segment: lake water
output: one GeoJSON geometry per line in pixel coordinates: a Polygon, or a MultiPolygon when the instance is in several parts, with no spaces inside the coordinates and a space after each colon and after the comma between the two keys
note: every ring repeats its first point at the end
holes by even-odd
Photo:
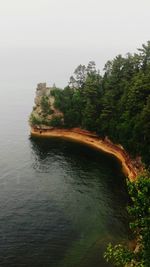
{"type": "Polygon", "coordinates": [[[18,267],[22,266],[27,267],[104,267],[112,266],[106,263],[103,258],[103,253],[108,242],[116,242],[127,239],[128,229],[127,214],[125,208],[127,204],[128,200],[125,183],[125,178],[121,170],[119,163],[113,158],[107,155],[80,144],[64,140],[54,138],[45,140],[30,138],[28,123],[28,117],[33,105],[34,89],[33,85],[27,84],[23,86],[19,86],[15,83],[11,85],[5,82],[0,88],[0,123],[1,127],[0,134],[0,210],[0,266],[18,267]]]}

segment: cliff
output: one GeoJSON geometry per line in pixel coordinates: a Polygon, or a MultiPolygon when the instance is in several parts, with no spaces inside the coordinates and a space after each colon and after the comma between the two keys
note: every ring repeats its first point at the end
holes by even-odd
{"type": "Polygon", "coordinates": [[[106,138],[103,140],[98,137],[95,133],[91,133],[91,132],[76,128],[70,129],[60,129],[56,128],[46,129],[40,129],[35,127],[31,127],[31,134],[32,136],[48,138],[49,137],[59,137],[69,139],[86,144],[92,147],[110,154],[114,156],[120,161],[122,165],[123,171],[128,178],[133,182],[136,178],[139,171],[142,171],[142,167],[140,163],[134,159],[133,161],[123,148],[119,145],[114,144],[109,140],[106,138]]]}
{"type": "Polygon", "coordinates": [[[54,107],[54,103],[55,99],[52,94],[53,88],[47,87],[45,83],[41,83],[37,85],[35,101],[35,108],[34,106],[29,120],[31,128],[31,135],[41,137],[56,137],[67,138],[75,141],[84,143],[94,148],[98,149],[115,156],[121,163],[123,168],[124,173],[126,174],[131,181],[135,180],[137,176],[138,172],[142,171],[143,167],[139,158],[135,160],[131,159],[130,157],[121,145],[113,144],[106,136],[105,139],[101,139],[96,133],[79,128],[75,128],[67,129],[59,127],[61,121],[63,126],[63,113],[58,110],[54,107]],[[57,120],[59,117],[59,122],[57,127],[57,120]]]}
{"type": "Polygon", "coordinates": [[[36,91],[36,95],[34,101],[35,104],[31,113],[29,120],[29,124],[32,126],[34,126],[41,129],[51,129],[51,126],[58,120],[56,119],[64,121],[63,120],[63,114],[59,110],[54,107],[54,103],[55,99],[53,95],[52,96],[53,87],[47,87],[46,83],[39,83],[37,86],[36,91]]]}

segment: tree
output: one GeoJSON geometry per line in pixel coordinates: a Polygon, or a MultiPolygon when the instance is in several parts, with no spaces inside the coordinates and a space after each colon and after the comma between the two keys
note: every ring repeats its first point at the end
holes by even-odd
{"type": "Polygon", "coordinates": [[[150,41],[148,41],[146,45],[144,44],[142,44],[142,48],[139,48],[138,51],[140,51],[141,65],[142,69],[145,71],[150,64],[150,41]]]}
{"type": "Polygon", "coordinates": [[[69,84],[71,88],[81,88],[83,85],[86,79],[87,75],[87,70],[85,65],[81,65],[81,64],[75,69],[74,74],[74,76],[71,76],[70,79],[69,84]]]}
{"type": "Polygon", "coordinates": [[[59,115],[55,116],[57,115],[53,116],[51,120],[50,121],[49,126],[56,127],[62,127],[63,125],[63,117],[61,116],[57,116],[59,115]]]}
{"type": "Polygon", "coordinates": [[[126,264],[130,264],[126,266],[149,267],[150,259],[150,202],[150,174],[145,171],[138,176],[136,181],[133,182],[127,181],[129,194],[131,198],[132,204],[128,208],[129,215],[131,216],[131,220],[130,227],[136,237],[137,241],[137,245],[135,250],[131,251],[126,247],[120,244],[114,246],[111,244],[109,244],[106,251],[104,255],[105,259],[112,262],[117,266],[125,266],[126,264]]]}
{"type": "Polygon", "coordinates": [[[96,65],[94,61],[89,61],[89,62],[86,69],[88,75],[92,74],[96,74],[97,73],[96,69],[96,65]]]}
{"type": "Polygon", "coordinates": [[[44,115],[49,115],[53,113],[53,111],[51,109],[49,100],[48,96],[44,96],[46,95],[42,96],[40,104],[42,111],[44,115]]]}
{"type": "MultiPolygon", "coordinates": [[[[62,90],[54,87],[51,93],[55,99],[54,107],[62,112],[64,116],[65,127],[82,127],[87,129],[96,131],[97,134],[101,136],[108,136],[113,142],[121,143],[128,152],[133,156],[140,155],[148,167],[150,160],[150,127],[149,123],[150,105],[148,100],[150,95],[150,41],[149,41],[138,50],[138,52],[133,54],[127,53],[125,56],[119,55],[105,64],[103,77],[100,75],[97,69],[94,61],[90,61],[87,66],[80,64],[75,70],[70,79],[69,85],[62,90]]],[[[41,99],[41,106],[42,112],[41,116],[45,117],[52,112],[50,106],[50,99],[45,96],[41,99]]]]}

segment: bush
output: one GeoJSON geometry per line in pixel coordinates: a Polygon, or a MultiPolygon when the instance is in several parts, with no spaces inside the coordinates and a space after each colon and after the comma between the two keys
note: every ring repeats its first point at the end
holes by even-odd
{"type": "Polygon", "coordinates": [[[50,126],[55,127],[62,127],[63,125],[63,120],[62,116],[53,116],[49,123],[50,126]]]}
{"type": "Polygon", "coordinates": [[[40,125],[42,124],[42,120],[34,115],[33,116],[33,112],[30,117],[29,121],[31,125],[31,126],[40,125]]]}
{"type": "Polygon", "coordinates": [[[40,104],[42,111],[44,115],[49,115],[53,114],[53,111],[50,106],[49,99],[47,96],[42,96],[40,104]]]}

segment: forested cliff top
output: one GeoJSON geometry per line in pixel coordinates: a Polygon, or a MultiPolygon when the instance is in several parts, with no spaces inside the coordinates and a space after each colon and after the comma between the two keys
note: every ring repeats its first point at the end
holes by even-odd
{"type": "Polygon", "coordinates": [[[76,69],[67,86],[63,89],[59,89],[55,85],[51,88],[47,87],[45,83],[39,84],[37,88],[35,102],[30,118],[30,125],[34,127],[51,129],[51,127],[66,128],[78,127],[84,129],[95,132],[101,137],[108,136],[113,142],[122,144],[133,156],[139,155],[147,165],[150,163],[150,41],[149,41],[133,54],[127,53],[126,56],[118,55],[112,60],[107,62],[104,67],[103,75],[97,70],[94,62],[90,61],[88,65],[79,65],[76,69]]]}

